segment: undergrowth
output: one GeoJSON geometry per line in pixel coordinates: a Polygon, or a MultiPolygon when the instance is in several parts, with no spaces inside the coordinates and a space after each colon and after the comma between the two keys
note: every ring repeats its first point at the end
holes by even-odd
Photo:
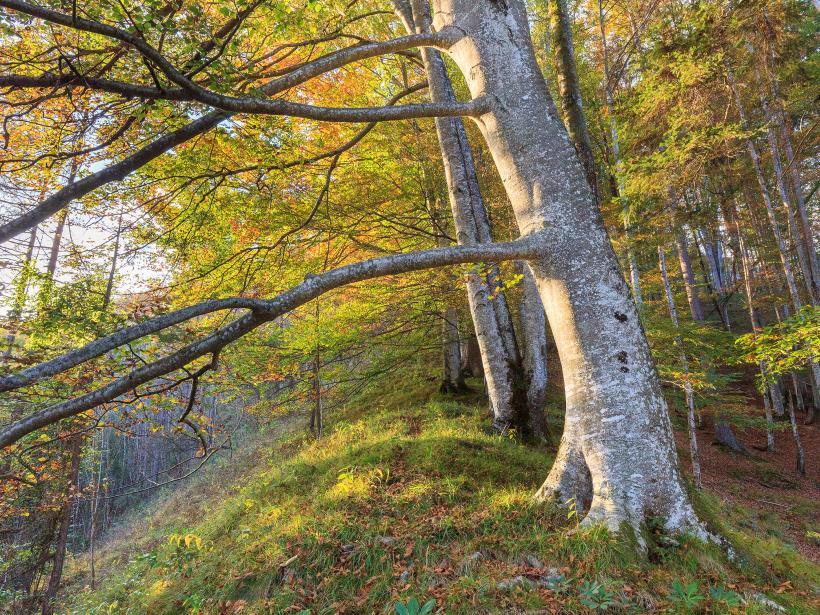
{"type": "Polygon", "coordinates": [[[687,538],[656,535],[648,527],[649,551],[643,556],[601,528],[581,529],[569,509],[537,505],[530,498],[552,463],[550,451],[487,432],[486,406],[471,397],[452,399],[414,388],[364,397],[335,417],[325,437],[317,442],[300,432],[256,449],[237,460],[242,469],[231,488],[219,483],[221,472],[215,469],[150,512],[102,547],[100,587],[90,591],[84,557],[72,561],[63,613],[375,613],[594,612],[769,613],[765,595],[793,613],[815,613],[819,570],[780,540],[743,530],[742,512],[728,509],[711,496],[699,496],[696,503],[703,517],[734,544],[735,560],[731,563],[718,547],[687,538]]]}

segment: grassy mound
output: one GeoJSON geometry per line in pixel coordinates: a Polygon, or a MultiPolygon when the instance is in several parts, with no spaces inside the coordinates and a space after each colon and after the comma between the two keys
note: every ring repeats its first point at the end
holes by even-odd
{"type": "Polygon", "coordinates": [[[317,443],[299,432],[246,452],[228,487],[218,467],[127,524],[127,530],[102,550],[103,583],[94,592],[85,587],[87,563],[82,557],[72,562],[64,613],[391,613],[413,612],[417,604],[448,613],[519,612],[708,612],[765,613],[777,608],[769,600],[794,613],[815,613],[820,572],[785,543],[765,536],[765,528],[753,535],[732,527],[732,512],[707,495],[698,501],[701,512],[735,544],[736,557],[733,564],[714,546],[683,538],[656,537],[646,558],[637,556],[631,547],[600,529],[579,530],[573,509],[533,505],[530,497],[550,468],[551,453],[487,432],[486,406],[473,399],[440,398],[428,391],[410,390],[364,399],[335,419],[327,436],[317,443]]]}

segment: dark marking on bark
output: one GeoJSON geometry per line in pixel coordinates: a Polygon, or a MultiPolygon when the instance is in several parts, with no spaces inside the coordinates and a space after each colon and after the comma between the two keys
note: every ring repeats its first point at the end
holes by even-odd
{"type": "Polygon", "coordinates": [[[506,0],[490,0],[490,4],[497,10],[503,13],[507,12],[508,8],[506,0]]]}
{"type": "Polygon", "coordinates": [[[628,361],[628,359],[626,351],[620,351],[616,356],[617,360],[622,363],[626,364],[628,361]]]}
{"type": "Polygon", "coordinates": [[[615,317],[619,322],[624,323],[628,321],[628,316],[622,312],[616,311],[615,313],[615,317]]]}
{"type": "Polygon", "coordinates": [[[620,369],[621,372],[625,373],[629,373],[629,371],[630,371],[628,367],[622,366],[620,369]]]}

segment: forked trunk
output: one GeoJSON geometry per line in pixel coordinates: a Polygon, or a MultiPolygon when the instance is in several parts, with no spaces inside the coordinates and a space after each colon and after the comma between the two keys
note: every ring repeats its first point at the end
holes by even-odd
{"type": "Polygon", "coordinates": [[[584,523],[602,522],[615,531],[625,523],[636,529],[649,515],[662,518],[668,530],[703,532],[689,501],[679,469],[672,429],[652,358],[628,287],[623,278],[582,167],[552,101],[533,52],[525,6],[520,0],[435,0],[435,28],[454,25],[464,36],[448,50],[465,77],[472,97],[484,96],[489,110],[477,119],[510,199],[522,235],[533,236],[543,247],[542,256],[530,263],[554,335],[564,374],[567,405],[566,425],[556,462],[538,497],[576,498],[591,504],[584,523]]]}

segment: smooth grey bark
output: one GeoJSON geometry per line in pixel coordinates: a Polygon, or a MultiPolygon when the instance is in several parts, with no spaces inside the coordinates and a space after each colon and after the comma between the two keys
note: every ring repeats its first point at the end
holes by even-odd
{"type": "Polygon", "coordinates": [[[602,522],[616,532],[624,523],[636,529],[649,515],[663,519],[666,529],[706,535],[690,504],[679,469],[668,412],[634,301],[621,273],[586,176],[550,96],[532,48],[525,4],[519,0],[434,0],[436,29],[454,25],[464,36],[447,50],[463,73],[472,97],[486,99],[489,109],[475,119],[486,140],[510,200],[521,233],[536,240],[542,251],[529,262],[552,329],[563,368],[567,401],[566,424],[556,462],[536,497],[592,501],[583,524],[602,522]]]}
{"type": "Polygon", "coordinates": [[[606,105],[610,123],[610,130],[612,142],[612,150],[615,166],[614,170],[618,195],[622,210],[626,240],[626,250],[633,295],[638,306],[642,306],[643,302],[637,261],[634,251],[634,244],[629,204],[623,193],[623,173],[620,152],[619,134],[615,117],[613,89],[611,81],[611,75],[606,30],[605,12],[602,0],[598,0],[599,16],[599,26],[603,53],[604,69],[604,86],[606,105]]]}
{"type": "Polygon", "coordinates": [[[522,295],[519,313],[522,333],[523,361],[527,386],[527,401],[530,431],[535,438],[548,441],[549,435],[545,413],[545,408],[548,380],[546,318],[544,309],[532,271],[526,263],[519,263],[522,276],[522,295]]]}
{"type": "MultiPolygon", "coordinates": [[[[528,431],[526,400],[522,384],[521,359],[508,306],[503,292],[492,295],[499,272],[493,265],[486,276],[473,270],[466,273],[466,282],[469,307],[482,360],[487,391],[493,415],[493,428],[501,432],[513,428],[524,434],[528,431]]],[[[463,122],[460,118],[436,118],[435,123],[444,166],[450,204],[459,246],[493,242],[489,219],[481,194],[474,163],[463,122]]],[[[422,47],[421,53],[428,79],[428,84],[433,102],[446,103],[455,102],[456,98],[442,58],[436,50],[422,47]]],[[[429,14],[421,4],[411,7],[410,3],[394,2],[394,7],[409,32],[423,32],[429,29],[427,22],[429,14]]]]}
{"type": "Polygon", "coordinates": [[[596,166],[590,136],[583,109],[583,103],[577,71],[570,18],[566,0],[546,0],[550,19],[551,49],[556,73],[560,107],[570,139],[574,145],[586,173],[588,182],[597,202],[599,200],[596,166]]]}
{"type": "MultiPolygon", "coordinates": [[[[698,448],[695,414],[694,395],[691,382],[687,379],[684,384],[685,395],[687,407],[687,417],[689,437],[690,452],[695,488],[702,489],[701,471],[698,448]]],[[[679,325],[676,309],[667,270],[664,248],[660,245],[658,247],[659,267],[664,286],[670,319],[673,325],[677,329],[679,325]]],[[[689,375],[688,361],[679,336],[674,341],[679,348],[681,364],[685,375],[689,375]]]]}

